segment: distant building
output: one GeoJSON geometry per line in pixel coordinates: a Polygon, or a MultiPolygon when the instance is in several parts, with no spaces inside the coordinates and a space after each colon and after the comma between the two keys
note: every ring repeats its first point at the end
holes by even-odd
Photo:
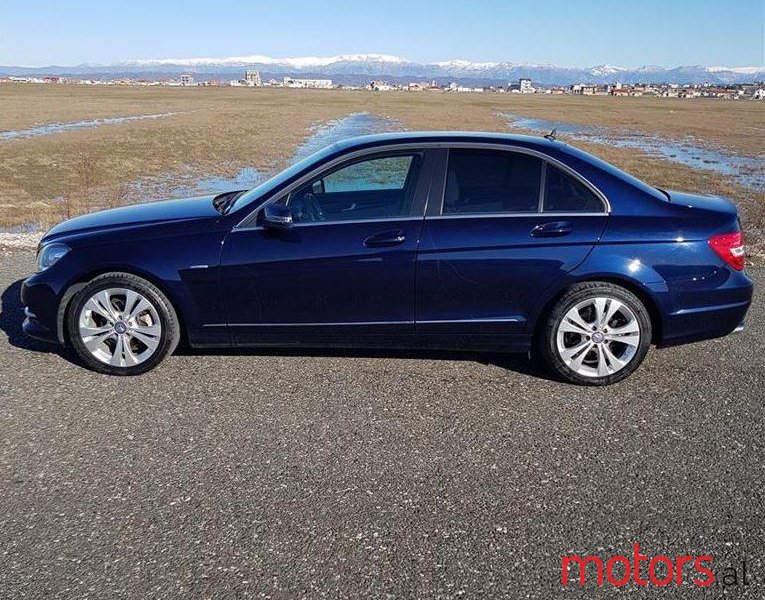
{"type": "Polygon", "coordinates": [[[572,94],[579,95],[608,95],[612,93],[612,86],[591,84],[573,84],[570,89],[572,94]]]}
{"type": "Polygon", "coordinates": [[[189,74],[185,74],[180,76],[180,82],[182,86],[191,86],[195,85],[194,76],[189,74]]]}
{"type": "Polygon", "coordinates": [[[368,88],[373,91],[390,91],[394,88],[391,85],[384,81],[373,81],[369,84],[368,88]]]}
{"type": "Polygon", "coordinates": [[[333,83],[331,79],[296,79],[285,76],[283,82],[284,87],[299,88],[331,89],[333,87],[333,83]]]}
{"type": "Polygon", "coordinates": [[[258,70],[247,70],[245,76],[245,85],[253,87],[260,87],[262,84],[261,76],[258,70]]]}
{"type": "Polygon", "coordinates": [[[507,87],[507,91],[514,93],[520,93],[527,94],[534,93],[537,91],[532,84],[531,79],[527,78],[520,78],[517,83],[509,83],[507,87]]]}

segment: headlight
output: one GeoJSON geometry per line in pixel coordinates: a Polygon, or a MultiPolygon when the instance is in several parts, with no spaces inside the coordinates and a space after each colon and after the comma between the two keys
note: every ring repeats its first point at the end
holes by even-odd
{"type": "Polygon", "coordinates": [[[40,272],[45,270],[54,264],[70,250],[66,245],[58,243],[52,243],[42,247],[39,251],[37,257],[37,271],[40,272]]]}

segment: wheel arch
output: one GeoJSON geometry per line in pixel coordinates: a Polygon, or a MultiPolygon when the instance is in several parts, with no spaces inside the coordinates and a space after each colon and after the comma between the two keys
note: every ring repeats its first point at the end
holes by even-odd
{"type": "Polygon", "coordinates": [[[187,340],[185,323],[183,314],[179,309],[181,305],[179,301],[169,289],[165,282],[153,274],[142,269],[129,266],[122,266],[108,265],[83,273],[68,285],[59,303],[57,318],[57,336],[61,344],[68,345],[66,330],[68,309],[77,293],[91,281],[97,277],[108,274],[127,274],[142,278],[153,285],[162,292],[171,304],[178,320],[181,339],[181,343],[186,344],[187,340]]]}
{"type": "Polygon", "coordinates": [[[546,299],[536,311],[532,331],[534,339],[544,323],[544,318],[551,311],[555,304],[573,285],[590,282],[599,282],[610,283],[622,287],[635,295],[647,309],[651,323],[652,335],[652,343],[657,344],[662,340],[663,332],[663,319],[658,301],[645,286],[638,281],[625,276],[611,273],[599,275],[593,274],[567,280],[565,284],[558,287],[546,299]]]}

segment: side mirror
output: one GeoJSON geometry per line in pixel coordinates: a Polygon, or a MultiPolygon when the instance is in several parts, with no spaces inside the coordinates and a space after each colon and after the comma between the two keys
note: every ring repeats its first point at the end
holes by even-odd
{"type": "Polygon", "coordinates": [[[293,224],[293,216],[289,207],[282,204],[267,204],[263,210],[263,223],[266,228],[281,229],[281,230],[290,228],[293,224]]]}

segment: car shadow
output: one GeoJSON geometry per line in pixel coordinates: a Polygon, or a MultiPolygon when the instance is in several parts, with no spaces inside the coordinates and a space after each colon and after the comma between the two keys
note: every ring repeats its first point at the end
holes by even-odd
{"type": "MultiPolygon", "coordinates": [[[[230,355],[243,356],[299,356],[322,357],[425,359],[436,360],[469,361],[495,366],[541,379],[550,379],[549,374],[535,361],[530,360],[524,355],[516,354],[442,351],[430,350],[348,349],[318,348],[233,348],[195,349],[183,344],[176,350],[175,355],[222,356],[230,355]]],[[[29,351],[57,354],[66,360],[78,366],[82,366],[75,356],[59,345],[46,343],[27,336],[22,329],[22,323],[24,319],[23,308],[20,298],[20,291],[23,280],[18,280],[4,290],[0,299],[0,330],[6,335],[9,345],[29,351]]]]}
{"type": "Polygon", "coordinates": [[[249,356],[343,358],[404,359],[473,362],[497,367],[536,378],[554,381],[554,379],[538,361],[530,360],[528,355],[504,353],[423,349],[387,349],[284,347],[216,348],[192,348],[187,345],[180,345],[174,355],[195,356],[249,356]]]}
{"type": "Polygon", "coordinates": [[[538,361],[530,360],[525,354],[487,353],[468,351],[461,352],[457,351],[422,349],[408,349],[404,350],[388,349],[321,348],[278,348],[274,347],[262,348],[198,348],[180,347],[174,354],[192,356],[278,356],[282,357],[359,358],[434,360],[470,362],[493,366],[540,379],[556,381],[538,361]]]}

